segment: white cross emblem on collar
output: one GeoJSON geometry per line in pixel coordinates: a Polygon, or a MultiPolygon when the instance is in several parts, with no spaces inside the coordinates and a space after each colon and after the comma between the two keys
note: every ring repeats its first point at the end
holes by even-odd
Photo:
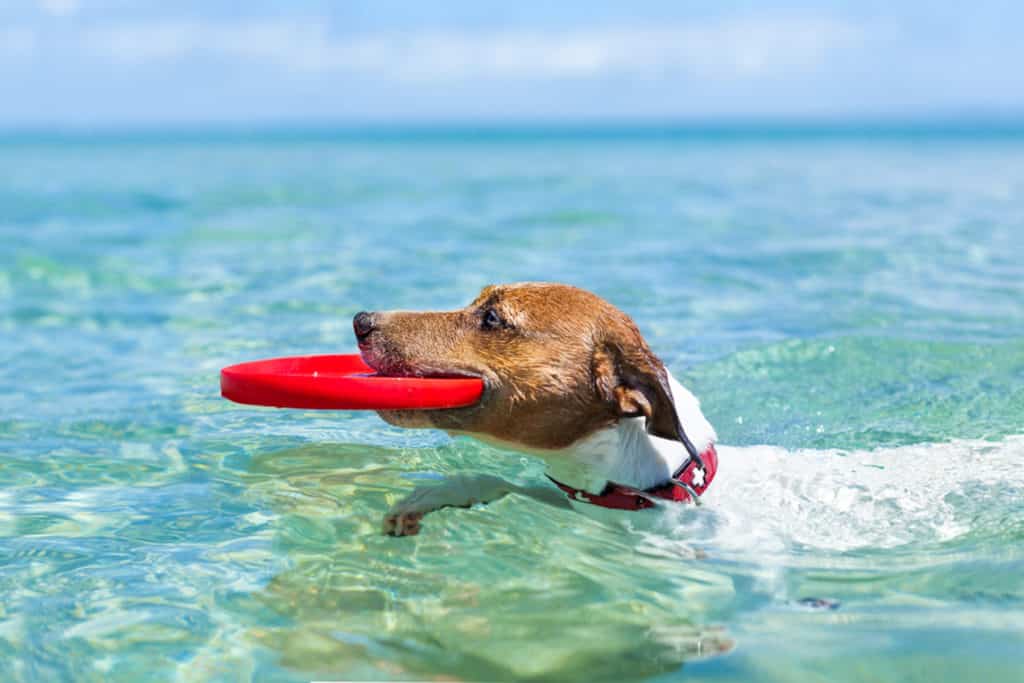
{"type": "Polygon", "coordinates": [[[704,483],[705,474],[702,468],[696,467],[692,472],[692,476],[691,480],[693,486],[698,487],[702,487],[704,483]]]}

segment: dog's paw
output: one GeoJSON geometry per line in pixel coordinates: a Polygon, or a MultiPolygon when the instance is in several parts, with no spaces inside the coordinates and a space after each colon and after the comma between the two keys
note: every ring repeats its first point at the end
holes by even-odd
{"type": "Polygon", "coordinates": [[[420,529],[420,522],[426,514],[444,507],[462,504],[462,492],[450,480],[437,485],[416,488],[406,497],[391,508],[386,514],[383,521],[383,532],[387,535],[399,536],[416,535],[420,529]]]}
{"type": "Polygon", "coordinates": [[[383,532],[385,535],[398,536],[408,536],[417,534],[420,529],[420,521],[425,513],[423,512],[415,512],[391,511],[385,515],[383,522],[383,532]]]}
{"type": "Polygon", "coordinates": [[[414,535],[419,532],[421,519],[428,513],[447,507],[469,507],[476,503],[484,503],[502,496],[509,490],[510,485],[498,478],[488,475],[462,475],[445,480],[439,484],[416,488],[405,498],[395,505],[386,513],[383,523],[383,532],[388,535],[399,536],[414,535]]]}

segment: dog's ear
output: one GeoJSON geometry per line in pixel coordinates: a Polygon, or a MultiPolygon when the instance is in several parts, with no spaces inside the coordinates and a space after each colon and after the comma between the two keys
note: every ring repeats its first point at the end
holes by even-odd
{"type": "Polygon", "coordinates": [[[479,305],[488,300],[498,292],[498,286],[493,284],[488,284],[483,287],[472,303],[471,306],[479,305]]]}
{"type": "Polygon", "coordinates": [[[667,372],[663,364],[648,347],[632,321],[622,326],[617,325],[605,331],[604,339],[596,344],[593,359],[593,376],[599,398],[607,404],[618,417],[646,417],[646,431],[654,436],[681,441],[685,438],[674,404],[667,372]]]}

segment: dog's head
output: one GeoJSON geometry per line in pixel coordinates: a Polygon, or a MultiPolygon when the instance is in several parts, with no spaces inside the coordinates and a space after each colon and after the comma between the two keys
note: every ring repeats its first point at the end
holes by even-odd
{"type": "Polygon", "coordinates": [[[380,374],[396,376],[470,376],[483,378],[486,390],[478,404],[459,409],[379,412],[386,421],[403,427],[428,427],[473,434],[529,448],[549,450],[560,449],[624,417],[644,416],[650,434],[676,440],[685,438],[677,416],[665,367],[649,348],[633,321],[623,312],[592,293],[566,285],[546,283],[521,283],[486,287],[468,307],[447,312],[391,312],[359,313],[353,322],[363,359],[380,374]]]}

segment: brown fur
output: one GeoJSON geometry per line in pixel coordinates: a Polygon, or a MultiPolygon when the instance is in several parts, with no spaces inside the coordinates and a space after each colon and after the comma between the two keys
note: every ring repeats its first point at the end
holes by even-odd
{"type": "Polygon", "coordinates": [[[623,417],[646,415],[649,433],[668,438],[679,438],[680,430],[663,364],[648,347],[633,321],[623,312],[592,293],[567,285],[548,283],[523,283],[486,287],[468,307],[448,312],[384,312],[372,314],[373,330],[359,342],[364,359],[381,374],[430,376],[463,375],[483,377],[487,387],[479,404],[461,409],[418,411],[381,411],[379,415],[392,424],[407,427],[430,427],[488,437],[498,441],[538,450],[559,450],[623,417]]]}

